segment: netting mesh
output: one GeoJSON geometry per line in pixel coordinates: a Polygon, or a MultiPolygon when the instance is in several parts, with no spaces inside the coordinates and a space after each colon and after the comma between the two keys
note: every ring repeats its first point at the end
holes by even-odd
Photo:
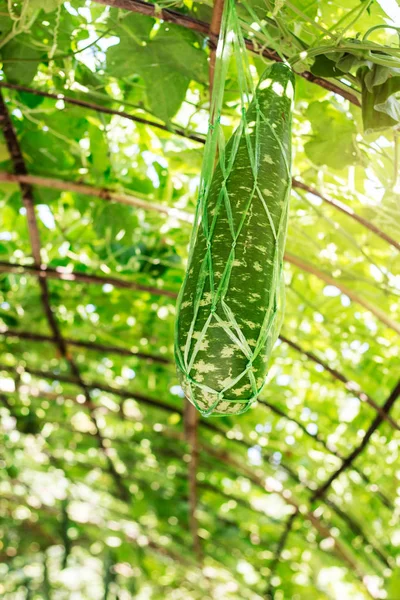
{"type": "Polygon", "coordinates": [[[203,415],[235,413],[246,411],[265,385],[268,361],[280,328],[283,311],[283,286],[282,269],[291,181],[291,111],[294,89],[294,75],[285,63],[277,63],[267,68],[254,90],[243,39],[236,15],[234,1],[228,1],[225,6],[217,57],[214,94],[194,226],[190,246],[187,272],[178,300],[175,343],[175,355],[182,386],[187,397],[203,415]],[[221,126],[221,107],[227,71],[232,54],[235,61],[241,100],[241,118],[237,128],[225,147],[221,126]],[[218,154],[218,162],[213,169],[218,154]]]}

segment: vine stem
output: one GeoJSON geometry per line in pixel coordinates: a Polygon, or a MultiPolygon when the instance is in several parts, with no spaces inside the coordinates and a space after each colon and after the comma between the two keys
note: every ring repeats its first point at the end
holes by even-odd
{"type": "MultiPolygon", "coordinates": [[[[372,43],[350,43],[340,46],[322,46],[303,51],[297,54],[288,61],[292,67],[301,61],[307,58],[312,58],[321,55],[343,52],[356,53],[360,51],[367,51],[370,59],[377,64],[391,67],[396,66],[400,67],[400,56],[399,58],[387,55],[387,58],[378,59],[375,54],[370,54],[373,52],[381,52],[384,50],[390,50],[391,54],[395,53],[396,54],[400,53],[400,49],[382,46],[372,43]]],[[[382,57],[385,55],[381,54],[382,57]]]]}
{"type": "Polygon", "coordinates": [[[19,16],[14,14],[11,0],[8,0],[9,15],[13,22],[12,28],[3,38],[0,42],[0,49],[15,37],[24,32],[29,31],[39,11],[38,10],[34,11],[30,21],[26,23],[26,21],[28,14],[29,4],[29,0],[23,0],[21,12],[19,16]]]}
{"type": "Polygon", "coordinates": [[[363,41],[366,41],[372,32],[379,29],[390,29],[394,30],[398,33],[399,37],[399,42],[400,40],[400,27],[389,25],[391,24],[380,24],[374,26],[367,30],[363,37],[363,41]]]}
{"type": "Polygon", "coordinates": [[[371,4],[373,0],[366,0],[368,1],[364,2],[361,8],[357,14],[351,21],[342,31],[336,41],[336,44],[339,45],[345,34],[361,17],[371,4]]]}

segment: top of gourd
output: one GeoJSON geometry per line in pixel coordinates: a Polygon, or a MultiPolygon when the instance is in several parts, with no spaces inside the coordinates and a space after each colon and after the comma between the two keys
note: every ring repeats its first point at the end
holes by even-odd
{"type": "Polygon", "coordinates": [[[269,65],[260,77],[257,87],[257,92],[265,90],[271,87],[275,93],[282,96],[284,95],[293,101],[295,82],[295,75],[289,64],[282,62],[277,62],[269,65]]]}

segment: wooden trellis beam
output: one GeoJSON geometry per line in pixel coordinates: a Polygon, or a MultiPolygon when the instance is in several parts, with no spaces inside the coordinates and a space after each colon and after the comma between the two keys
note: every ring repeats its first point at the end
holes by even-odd
{"type": "Polygon", "coordinates": [[[213,90],[214,78],[216,62],[216,51],[220,32],[223,13],[224,5],[224,0],[214,0],[214,5],[213,9],[212,16],[209,28],[209,36],[214,42],[211,49],[210,56],[209,67],[210,107],[213,90]]]}
{"type": "Polygon", "coordinates": [[[25,174],[13,174],[2,172],[0,174],[0,181],[15,183],[22,185],[34,185],[46,187],[52,189],[85,195],[95,197],[106,201],[115,202],[148,211],[154,211],[161,214],[191,223],[193,222],[193,215],[182,210],[157,203],[150,202],[136,196],[108,188],[102,187],[97,187],[82,183],[62,180],[58,179],[25,174]]]}
{"type": "MultiPolygon", "coordinates": [[[[26,210],[28,229],[34,263],[39,272],[38,282],[41,290],[41,301],[52,335],[53,343],[58,349],[61,355],[66,361],[77,383],[83,391],[86,403],[90,406],[91,400],[89,390],[81,378],[79,370],[65,343],[50,303],[50,296],[47,279],[40,276],[41,252],[40,234],[36,218],[32,188],[30,184],[20,182],[20,188],[24,206],[26,210]]],[[[15,173],[19,175],[26,175],[27,171],[21,149],[6,105],[0,89],[0,121],[6,144],[12,160],[15,173]]],[[[113,479],[122,498],[128,499],[129,495],[123,483],[121,475],[116,469],[102,435],[94,412],[89,409],[91,419],[95,426],[98,442],[108,464],[110,474],[113,479]]]]}
{"type": "MultiPolygon", "coordinates": [[[[53,93],[43,90],[32,88],[27,86],[0,81],[0,87],[32,94],[41,97],[49,98],[57,101],[61,100],[66,104],[78,106],[104,114],[116,116],[154,128],[203,144],[205,144],[205,135],[185,129],[175,124],[166,125],[165,123],[153,121],[128,112],[110,108],[91,102],[68,96],[65,92],[53,93]]],[[[123,101],[109,97],[109,103],[115,103],[124,104],[123,101]]]]}
{"type": "Polygon", "coordinates": [[[342,293],[346,295],[352,300],[374,315],[377,319],[386,325],[386,326],[400,334],[400,323],[395,321],[388,316],[387,312],[381,309],[377,306],[371,303],[350,288],[343,284],[340,280],[317,268],[312,264],[305,261],[299,257],[288,252],[285,252],[284,259],[301,270],[315,276],[329,285],[337,287],[342,293]]]}
{"type": "Polygon", "coordinates": [[[65,282],[88,283],[102,286],[107,284],[119,289],[126,289],[144,292],[155,295],[176,299],[176,292],[150,286],[146,286],[130,281],[114,277],[83,273],[76,271],[70,272],[66,269],[60,268],[52,268],[42,264],[38,267],[34,265],[20,265],[9,263],[4,261],[0,261],[0,272],[14,273],[19,275],[25,274],[53,279],[57,279],[65,282]]]}
{"type": "Polygon", "coordinates": [[[312,186],[308,185],[297,179],[293,178],[292,181],[292,187],[295,188],[300,189],[312,195],[317,197],[337,210],[354,220],[373,233],[384,240],[398,250],[400,250],[400,242],[396,240],[382,230],[373,223],[360,215],[351,208],[342,202],[320,193],[317,189],[312,186]]]}
{"type": "MultiPolygon", "coordinates": [[[[189,131],[175,124],[167,125],[161,122],[153,121],[146,118],[123,111],[113,109],[84,100],[67,96],[64,92],[60,93],[53,93],[28,87],[28,86],[0,81],[0,88],[4,88],[29,93],[38,96],[49,98],[58,101],[62,100],[64,103],[78,106],[92,110],[104,114],[119,116],[125,119],[141,124],[162,130],[168,133],[176,135],[204,144],[205,140],[204,135],[189,131]]],[[[117,100],[110,97],[108,101],[123,104],[123,101],[117,100]]]]}
{"type": "MultiPolygon", "coordinates": [[[[71,346],[85,348],[92,351],[117,354],[124,356],[133,357],[153,362],[167,365],[172,363],[168,359],[162,356],[141,352],[135,352],[129,349],[118,346],[112,346],[92,341],[79,340],[68,338],[64,338],[66,345],[71,346]]],[[[15,338],[27,340],[35,342],[48,342],[52,344],[53,340],[51,336],[25,331],[19,331],[11,329],[7,329],[6,331],[0,331],[0,335],[9,338],[15,338]]]]}
{"type": "MultiPolygon", "coordinates": [[[[212,48],[216,43],[216,36],[210,33],[210,24],[205,22],[171,9],[164,9],[154,4],[140,0],[95,0],[97,3],[126,10],[161,19],[192,30],[205,35],[209,38],[212,48]]],[[[306,71],[297,74],[305,79],[341,96],[356,106],[361,106],[358,98],[353,94],[351,90],[346,90],[331,81],[315,76],[310,71],[306,71]]],[[[273,49],[264,47],[260,48],[258,44],[249,39],[244,39],[247,49],[271,61],[280,62],[281,58],[273,49]]]]}
{"type": "Polygon", "coordinates": [[[335,379],[343,383],[346,389],[350,392],[362,402],[368,404],[372,408],[383,418],[391,424],[393,428],[400,430],[400,426],[391,416],[387,414],[383,407],[379,406],[371,397],[371,396],[365,393],[355,381],[347,379],[341,372],[331,367],[324,361],[320,359],[313,353],[305,350],[298,344],[285,336],[281,334],[279,338],[290,347],[308,358],[308,359],[322,367],[326,371],[335,379]]]}
{"type": "MultiPolygon", "coordinates": [[[[103,383],[97,382],[92,382],[85,385],[91,390],[97,390],[114,395],[124,399],[136,399],[146,405],[172,413],[182,413],[180,408],[164,402],[159,401],[144,395],[139,392],[131,392],[127,390],[113,387],[103,383]]],[[[79,383],[76,379],[73,374],[59,373],[52,373],[54,372],[24,366],[22,370],[38,378],[46,379],[52,381],[59,381],[63,383],[74,385],[79,387],[79,383]]],[[[0,364],[0,370],[12,373],[18,372],[19,367],[11,366],[4,364],[0,364]]],[[[96,406],[92,401],[91,406],[96,406]]]]}
{"type": "MultiPolygon", "coordinates": [[[[64,180],[42,176],[23,174],[25,175],[18,175],[6,172],[0,172],[0,181],[12,183],[25,183],[37,186],[95,197],[103,200],[121,203],[146,210],[153,211],[191,223],[192,223],[194,218],[193,214],[185,211],[164,205],[148,201],[130,194],[104,187],[96,187],[89,184],[64,180]]],[[[393,239],[387,234],[342,203],[322,195],[318,190],[295,179],[292,179],[292,186],[303,190],[319,198],[358,222],[396,248],[400,248],[400,244],[393,239]]]]}
{"type": "MultiPolygon", "coordinates": [[[[52,189],[96,197],[103,200],[125,204],[130,206],[160,213],[192,224],[194,218],[193,214],[173,207],[145,200],[136,196],[104,187],[98,187],[88,184],[35,175],[18,175],[6,172],[0,172],[0,181],[15,183],[26,183],[52,189]]],[[[343,203],[320,193],[317,189],[292,177],[292,187],[301,189],[315,196],[360,224],[395,248],[400,250],[400,243],[385,232],[343,203]]]]}
{"type": "MultiPolygon", "coordinates": [[[[363,437],[361,442],[343,461],[341,466],[317,489],[313,496],[313,500],[323,497],[323,496],[337,478],[352,465],[354,461],[358,458],[367,446],[373,434],[379,427],[382,423],[382,419],[381,415],[377,415],[363,437]]],[[[400,380],[399,380],[384,404],[382,408],[388,414],[397,400],[400,396],[400,380]]]]}

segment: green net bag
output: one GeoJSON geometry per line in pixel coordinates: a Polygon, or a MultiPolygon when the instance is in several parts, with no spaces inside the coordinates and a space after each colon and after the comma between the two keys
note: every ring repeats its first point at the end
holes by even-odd
{"type": "Polygon", "coordinates": [[[181,384],[186,396],[203,415],[241,414],[247,410],[263,388],[266,378],[268,361],[280,328],[283,311],[283,258],[286,234],[291,180],[291,116],[294,92],[294,76],[289,66],[283,63],[275,63],[267,68],[254,91],[244,43],[238,21],[233,0],[226,1],[218,48],[213,99],[211,109],[212,120],[209,127],[186,275],[178,298],[175,338],[175,357],[181,384]],[[224,84],[231,55],[235,60],[242,102],[240,123],[225,147],[220,122],[224,84]],[[218,153],[218,162],[213,169],[218,153]]]}

